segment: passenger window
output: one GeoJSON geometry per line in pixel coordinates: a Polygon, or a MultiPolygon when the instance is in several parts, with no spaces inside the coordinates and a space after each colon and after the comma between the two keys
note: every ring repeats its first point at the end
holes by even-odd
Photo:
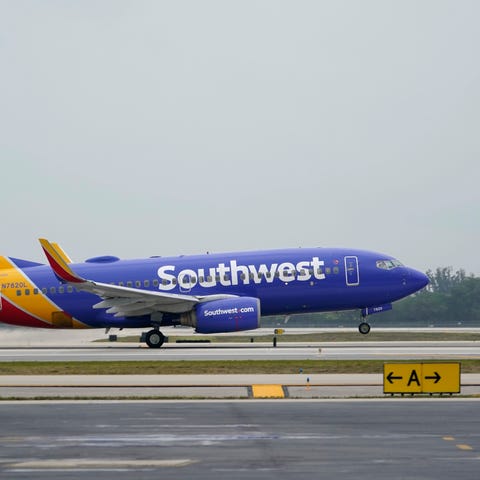
{"type": "Polygon", "coordinates": [[[207,276],[207,281],[210,282],[212,281],[212,276],[207,276]]]}
{"type": "Polygon", "coordinates": [[[203,276],[199,276],[199,282],[202,283],[204,282],[204,277],[203,276]]]}
{"type": "Polygon", "coordinates": [[[119,282],[118,285],[123,287],[124,286],[124,282],[119,282]]]}
{"type": "Polygon", "coordinates": [[[244,273],[241,273],[240,275],[240,279],[243,280],[245,280],[246,277],[244,273]]]}
{"type": "Polygon", "coordinates": [[[149,280],[145,280],[144,283],[144,287],[149,287],[150,285],[150,284],[149,280]]]}
{"type": "Polygon", "coordinates": [[[153,283],[153,286],[157,287],[159,285],[159,281],[156,279],[154,279],[152,283],[153,283]]]}
{"type": "Polygon", "coordinates": [[[65,293],[64,292],[64,288],[65,287],[61,286],[58,288],[58,292],[61,294],[65,293]]]}
{"type": "Polygon", "coordinates": [[[135,280],[135,286],[138,288],[142,287],[141,286],[141,282],[137,280],[136,282],[135,280]]]}
{"type": "Polygon", "coordinates": [[[175,278],[172,279],[172,284],[175,285],[177,284],[177,279],[175,278]]]}
{"type": "Polygon", "coordinates": [[[326,267],[325,269],[325,273],[327,274],[331,274],[331,269],[330,267],[326,267]]]}
{"type": "Polygon", "coordinates": [[[47,288],[42,288],[42,292],[43,294],[47,294],[47,288]]]}
{"type": "Polygon", "coordinates": [[[56,288],[54,287],[50,287],[50,292],[51,294],[55,294],[56,292],[56,288]]]}
{"type": "Polygon", "coordinates": [[[229,281],[230,279],[230,278],[229,274],[225,274],[224,277],[224,281],[229,281]]]}
{"type": "Polygon", "coordinates": [[[127,281],[127,287],[130,287],[130,289],[133,285],[132,281],[127,281]]]}
{"type": "Polygon", "coordinates": [[[16,293],[17,296],[21,296],[22,294],[21,290],[17,290],[16,293]]]}
{"type": "Polygon", "coordinates": [[[39,291],[36,287],[34,290],[33,288],[33,293],[34,295],[38,295],[39,291]]]}
{"type": "Polygon", "coordinates": [[[25,290],[25,295],[30,295],[30,290],[28,289],[25,290]]]}
{"type": "Polygon", "coordinates": [[[333,269],[333,273],[336,274],[340,273],[339,272],[339,267],[334,267],[333,269]]]}
{"type": "Polygon", "coordinates": [[[68,293],[72,293],[73,291],[73,287],[71,286],[67,286],[67,291],[68,293]]]}

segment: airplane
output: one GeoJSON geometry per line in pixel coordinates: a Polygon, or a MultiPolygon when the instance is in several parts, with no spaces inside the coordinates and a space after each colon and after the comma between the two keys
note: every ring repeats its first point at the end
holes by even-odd
{"type": "Polygon", "coordinates": [[[360,334],[368,334],[370,329],[366,316],[392,309],[393,302],[416,292],[428,284],[428,276],[407,266],[389,255],[364,250],[340,248],[304,248],[163,257],[123,260],[111,255],[90,258],[81,263],[74,263],[58,244],[39,239],[49,264],[44,264],[0,255],[0,321],[9,324],[33,327],[71,329],[88,328],[144,328],[152,328],[145,335],[146,344],[152,348],[160,348],[166,339],[159,328],[180,325],[194,327],[196,332],[205,334],[251,330],[259,328],[261,316],[348,310],[361,310],[360,334]]]}

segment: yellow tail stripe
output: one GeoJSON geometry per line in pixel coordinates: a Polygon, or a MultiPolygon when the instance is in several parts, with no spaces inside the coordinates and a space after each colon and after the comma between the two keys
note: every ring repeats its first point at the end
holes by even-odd
{"type": "Polygon", "coordinates": [[[56,275],[70,282],[82,282],[83,280],[74,273],[68,265],[63,255],[63,251],[59,252],[54,248],[54,244],[51,244],[48,240],[44,239],[39,239],[42,247],[47,255],[47,258],[50,264],[56,275]]]}
{"type": "Polygon", "coordinates": [[[48,240],[44,239],[39,239],[39,241],[44,249],[49,253],[49,254],[59,265],[61,267],[69,273],[71,271],[67,265],[67,263],[64,258],[54,247],[48,240]]]}
{"type": "Polygon", "coordinates": [[[282,385],[252,385],[253,397],[258,398],[284,398],[285,394],[282,385]]]}
{"type": "Polygon", "coordinates": [[[58,254],[66,264],[72,263],[72,260],[60,246],[58,243],[52,242],[51,244],[58,254]]]}

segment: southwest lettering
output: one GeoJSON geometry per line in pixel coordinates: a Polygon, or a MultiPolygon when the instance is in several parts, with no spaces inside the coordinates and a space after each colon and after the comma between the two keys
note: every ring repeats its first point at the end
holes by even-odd
{"type": "Polygon", "coordinates": [[[247,266],[241,265],[237,265],[236,259],[230,262],[231,278],[231,285],[239,285],[238,277],[243,278],[242,283],[245,284],[249,284],[249,270],[247,266]]]}
{"type": "Polygon", "coordinates": [[[157,273],[160,280],[159,289],[163,291],[174,290],[178,281],[179,287],[186,286],[193,287],[198,283],[201,287],[208,288],[215,287],[219,283],[223,286],[249,285],[250,281],[256,284],[267,283],[273,283],[276,278],[285,283],[296,281],[307,281],[312,279],[321,280],[326,279],[323,270],[324,262],[317,257],[313,256],[311,260],[304,260],[295,264],[290,262],[253,265],[239,265],[236,260],[232,260],[228,263],[221,262],[216,266],[205,268],[199,268],[198,270],[186,269],[181,270],[175,275],[177,267],[173,265],[166,265],[159,267],[157,273]]]}
{"type": "Polygon", "coordinates": [[[279,265],[278,269],[279,271],[279,277],[283,282],[287,282],[291,281],[295,279],[294,273],[295,271],[295,266],[291,263],[287,262],[279,265]]]}

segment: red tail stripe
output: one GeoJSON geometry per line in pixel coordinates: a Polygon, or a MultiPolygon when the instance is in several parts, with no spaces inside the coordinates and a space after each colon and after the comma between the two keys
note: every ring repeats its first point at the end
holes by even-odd
{"type": "Polygon", "coordinates": [[[83,283],[83,280],[79,279],[79,278],[72,275],[62,267],[58,263],[49,253],[48,251],[44,249],[46,255],[52,268],[57,275],[59,277],[63,280],[73,283],[83,283]]]}
{"type": "Polygon", "coordinates": [[[4,323],[21,326],[35,327],[46,328],[54,328],[52,324],[47,323],[46,321],[42,321],[21,310],[11,303],[4,297],[2,297],[2,322],[4,323]]]}

